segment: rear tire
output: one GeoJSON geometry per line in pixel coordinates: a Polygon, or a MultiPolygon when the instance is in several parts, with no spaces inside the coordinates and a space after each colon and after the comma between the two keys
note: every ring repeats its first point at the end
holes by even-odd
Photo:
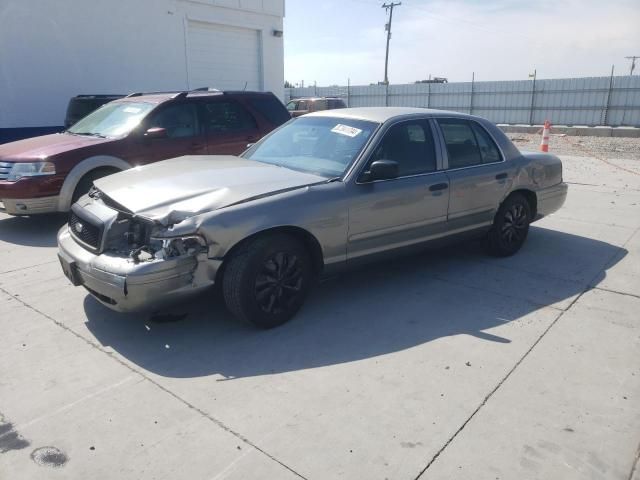
{"type": "Polygon", "coordinates": [[[310,257],[304,246],[294,238],[285,234],[271,234],[250,240],[240,247],[227,261],[223,275],[222,282],[224,300],[230,312],[239,319],[260,328],[266,329],[276,327],[290,320],[301,307],[311,286],[314,276],[310,257]]]}
{"type": "Polygon", "coordinates": [[[502,257],[510,256],[516,253],[523,245],[527,237],[531,220],[531,207],[525,197],[518,193],[511,195],[503,202],[495,216],[493,224],[487,236],[487,245],[489,253],[495,256],[502,257]]]}
{"type": "Polygon", "coordinates": [[[119,172],[120,170],[113,168],[99,168],[89,172],[82,177],[76,186],[72,198],[71,204],[75,203],[84,195],[88,193],[92,186],[94,181],[100,178],[119,172]]]}

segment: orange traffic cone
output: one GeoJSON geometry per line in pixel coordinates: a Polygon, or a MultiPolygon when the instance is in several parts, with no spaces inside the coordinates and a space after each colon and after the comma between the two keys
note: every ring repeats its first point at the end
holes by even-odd
{"type": "Polygon", "coordinates": [[[545,120],[544,126],[541,143],[540,146],[540,150],[544,152],[548,152],[549,150],[549,140],[551,124],[548,120],[545,120]]]}

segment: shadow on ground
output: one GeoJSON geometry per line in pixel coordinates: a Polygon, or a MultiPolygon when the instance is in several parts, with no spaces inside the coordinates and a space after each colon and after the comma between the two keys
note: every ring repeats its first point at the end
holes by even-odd
{"type": "Polygon", "coordinates": [[[56,246],[57,242],[56,240],[57,232],[60,228],[68,220],[68,214],[47,214],[30,216],[10,217],[0,218],[0,242],[8,243],[27,246],[42,247],[51,247],[56,246]]]}
{"type": "Polygon", "coordinates": [[[488,258],[476,242],[372,265],[327,281],[318,286],[301,312],[289,323],[270,331],[260,331],[238,323],[227,313],[219,295],[208,295],[174,308],[176,316],[166,315],[157,323],[144,316],[116,314],[87,295],[84,306],[88,320],[87,326],[101,344],[112,348],[130,361],[146,370],[163,376],[184,378],[219,374],[228,379],[307,369],[373,357],[407,349],[443,337],[466,334],[502,345],[511,341],[484,331],[508,322],[517,321],[529,313],[545,306],[527,301],[525,296],[503,296],[493,284],[469,286],[455,280],[467,278],[472,270],[482,279],[489,268],[520,279],[510,286],[510,292],[531,288],[534,282],[544,282],[548,275],[558,277],[548,289],[548,304],[570,298],[602,280],[606,268],[624,257],[626,250],[603,242],[546,229],[533,227],[526,247],[517,255],[508,259],[488,258]],[[536,272],[540,265],[551,271],[536,272]]]}

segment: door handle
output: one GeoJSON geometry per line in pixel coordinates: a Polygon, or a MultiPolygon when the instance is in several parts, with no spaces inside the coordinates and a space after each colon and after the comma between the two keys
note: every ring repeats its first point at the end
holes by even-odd
{"type": "Polygon", "coordinates": [[[433,192],[436,191],[444,190],[448,188],[448,183],[437,183],[439,184],[434,184],[429,187],[429,190],[433,192]]]}
{"type": "Polygon", "coordinates": [[[508,175],[507,173],[501,173],[499,174],[498,174],[494,177],[498,180],[502,180],[507,179],[508,175]]]}
{"type": "Polygon", "coordinates": [[[189,146],[193,149],[197,149],[204,148],[205,146],[205,144],[201,143],[193,143],[189,146]]]}
{"type": "Polygon", "coordinates": [[[248,142],[253,143],[257,142],[259,138],[258,136],[251,135],[246,138],[247,143],[248,142]]]}

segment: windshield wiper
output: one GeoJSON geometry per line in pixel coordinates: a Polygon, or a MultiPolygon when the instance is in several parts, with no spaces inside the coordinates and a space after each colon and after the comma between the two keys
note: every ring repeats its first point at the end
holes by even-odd
{"type": "Polygon", "coordinates": [[[77,135],[86,136],[90,136],[102,138],[107,138],[107,137],[101,134],[93,132],[68,132],[77,135]]]}

